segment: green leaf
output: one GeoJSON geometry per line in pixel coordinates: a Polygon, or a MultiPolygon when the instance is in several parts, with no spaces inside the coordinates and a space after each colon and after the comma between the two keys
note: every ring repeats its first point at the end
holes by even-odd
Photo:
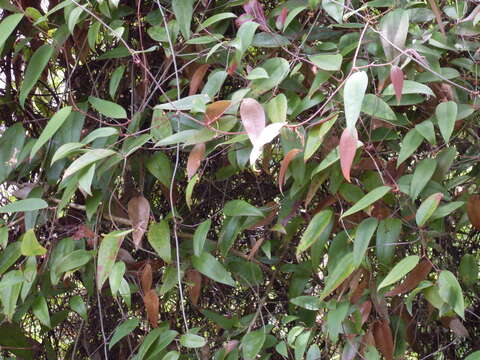
{"type": "Polygon", "coordinates": [[[20,158],[25,141],[25,130],[23,127],[20,121],[5,130],[0,138],[0,183],[3,183],[20,162],[20,158]]]}
{"type": "Polygon", "coordinates": [[[385,54],[388,61],[395,59],[394,65],[399,63],[400,59],[395,57],[400,53],[397,49],[404,50],[409,24],[409,17],[408,12],[402,9],[397,9],[382,17],[380,24],[380,31],[383,36],[380,37],[385,54]]]}
{"type": "Polygon", "coordinates": [[[19,100],[20,104],[23,109],[25,102],[26,98],[37,82],[42,74],[44,70],[50,59],[54,53],[54,49],[50,44],[45,44],[38,48],[32,56],[25,71],[20,91],[19,100]]]}
{"type": "Polygon", "coordinates": [[[81,296],[77,295],[73,296],[70,300],[70,307],[73,311],[77,312],[86,322],[88,319],[87,308],[81,296]]]}
{"type": "Polygon", "coordinates": [[[354,243],[353,254],[354,265],[357,267],[361,264],[368,248],[371,239],[378,225],[378,220],[375,218],[369,218],[362,221],[358,226],[355,235],[354,243]]]}
{"type": "Polygon", "coordinates": [[[202,23],[199,27],[197,31],[202,30],[220,21],[231,18],[235,18],[238,16],[233,13],[229,12],[226,12],[222,13],[216,14],[210,17],[202,23]]]}
{"type": "Polygon", "coordinates": [[[8,288],[17,284],[25,282],[25,278],[21,271],[17,270],[12,270],[1,279],[0,284],[0,290],[2,290],[6,288],[8,288]]]}
{"type": "Polygon", "coordinates": [[[435,113],[437,119],[441,134],[445,141],[445,143],[448,143],[453,132],[458,112],[457,104],[451,100],[447,102],[443,102],[437,105],[435,113]]]}
{"type": "Polygon", "coordinates": [[[472,286],[476,284],[478,280],[479,276],[479,270],[478,261],[475,255],[470,254],[466,254],[462,257],[459,268],[459,272],[460,278],[463,283],[468,286],[472,286]]]}
{"type": "Polygon", "coordinates": [[[438,282],[439,294],[443,301],[449,304],[453,309],[460,317],[464,318],[465,305],[461,287],[457,279],[454,274],[449,271],[443,270],[440,274],[438,278],[438,282]]]}
{"type": "Polygon", "coordinates": [[[421,204],[416,213],[416,222],[418,226],[423,226],[433,214],[437,208],[440,202],[444,195],[440,193],[435,193],[430,196],[425,200],[421,204]]]}
{"type": "Polygon", "coordinates": [[[341,54],[319,54],[315,55],[309,56],[309,60],[316,66],[321,69],[328,71],[336,71],[340,70],[343,58],[341,54]]]}
{"type": "Polygon", "coordinates": [[[60,275],[66,272],[74,270],[83,266],[89,262],[92,258],[91,253],[85,250],[80,249],[78,250],[72,251],[65,254],[54,266],[54,270],[57,275],[60,275]]]}
{"type": "Polygon", "coordinates": [[[32,305],[32,310],[34,314],[40,322],[41,323],[45,326],[49,328],[51,327],[49,311],[45,297],[41,296],[37,296],[32,305]]]}
{"type": "Polygon", "coordinates": [[[109,278],[109,282],[110,288],[112,295],[113,296],[115,297],[121,286],[122,281],[124,275],[126,271],[126,266],[124,262],[123,261],[119,261],[114,264],[114,265],[110,274],[109,278]]]}
{"type": "Polygon", "coordinates": [[[120,65],[112,74],[109,84],[109,94],[112,99],[114,99],[119,85],[123,77],[125,70],[125,65],[120,65]]]}
{"type": "Polygon", "coordinates": [[[201,336],[195,334],[189,333],[182,335],[179,340],[181,345],[188,348],[198,348],[202,347],[206,344],[206,340],[201,336]]]}
{"type": "Polygon", "coordinates": [[[297,257],[303,252],[309,248],[321,237],[322,233],[327,227],[332,220],[333,216],[333,212],[330,210],[323,210],[318,213],[313,217],[303,235],[297,247],[296,252],[297,257]]]}
{"type": "Polygon", "coordinates": [[[82,139],[81,144],[86,145],[90,143],[99,138],[114,136],[119,134],[119,130],[115,128],[111,127],[102,127],[97,129],[96,129],[90,133],[82,139]]]}
{"type": "Polygon", "coordinates": [[[307,8],[306,6],[299,6],[289,11],[284,23],[283,30],[285,32],[289,25],[294,19],[296,16],[307,8]]]}
{"type": "Polygon", "coordinates": [[[260,65],[269,75],[269,79],[260,79],[252,81],[250,86],[252,93],[252,97],[262,94],[266,92],[279,85],[287,76],[290,70],[288,61],[282,58],[277,57],[275,58],[270,58],[260,65]]]}
{"type": "Polygon", "coordinates": [[[162,359],[163,360],[178,360],[180,356],[180,353],[176,352],[178,351],[170,351],[166,354],[165,355],[162,359]]]}
{"type": "Polygon", "coordinates": [[[194,268],[204,275],[215,281],[234,287],[235,283],[230,274],[217,259],[207,252],[203,252],[199,257],[194,256],[191,261],[194,268]]]}
{"type": "Polygon", "coordinates": [[[122,231],[118,230],[110,233],[104,236],[100,244],[98,252],[97,269],[97,282],[96,282],[98,291],[101,291],[103,285],[106,280],[109,276],[111,272],[113,267],[119,250],[124,238],[131,230],[127,231],[122,231]]]}
{"type": "Polygon", "coordinates": [[[435,132],[434,127],[432,121],[428,120],[426,120],[421,123],[416,125],[415,127],[416,131],[422,135],[427,141],[433,145],[437,144],[436,143],[435,132]]]}
{"type": "Polygon", "coordinates": [[[322,0],[322,6],[329,16],[331,16],[336,22],[341,24],[343,21],[343,14],[345,2],[345,0],[336,1],[332,0],[322,0]]]}
{"type": "Polygon", "coordinates": [[[468,355],[464,360],[480,360],[480,350],[478,351],[476,351],[468,355]]]}
{"type": "Polygon", "coordinates": [[[366,72],[360,71],[354,73],[346,80],[344,88],[344,92],[343,96],[345,116],[347,125],[347,128],[351,130],[354,129],[360,113],[365,94],[368,84],[368,77],[366,72]]]}
{"type": "Polygon", "coordinates": [[[51,161],[51,165],[52,165],[57,161],[69,156],[73,154],[84,146],[84,144],[82,143],[78,143],[74,142],[76,143],[68,143],[61,145],[58,149],[54,154],[51,161]]]}
{"type": "Polygon", "coordinates": [[[22,237],[21,248],[21,254],[25,256],[38,256],[46,254],[47,250],[42,246],[41,246],[36,237],[33,229],[29,229],[22,237]]]}
{"type": "Polygon", "coordinates": [[[149,230],[147,236],[148,241],[158,255],[163,260],[168,264],[171,263],[172,258],[171,257],[170,232],[170,230],[167,219],[164,219],[158,223],[154,223],[150,225],[149,230]]]}
{"type": "Polygon", "coordinates": [[[193,239],[193,243],[194,255],[196,256],[200,256],[203,251],[206,238],[211,226],[211,219],[207,219],[199,225],[195,231],[193,239]]]}
{"type": "Polygon", "coordinates": [[[381,119],[394,121],[398,119],[395,114],[388,104],[379,97],[373,94],[366,94],[363,101],[361,110],[362,112],[375,118],[379,118],[381,119]]]}
{"type": "Polygon", "coordinates": [[[140,320],[137,318],[132,318],[125,321],[121,324],[117,326],[113,335],[109,343],[109,350],[117,343],[122,339],[129,334],[140,325],[140,320]]]}
{"type": "Polygon", "coordinates": [[[169,159],[162,151],[158,151],[146,161],[146,166],[149,172],[157,178],[162,184],[168,188],[170,188],[171,183],[172,173],[171,164],[169,159]]]}
{"type": "Polygon", "coordinates": [[[418,263],[420,259],[418,255],[412,255],[406,257],[396,264],[383,280],[378,286],[377,291],[392,284],[399,280],[414,268],[418,263]]]}
{"type": "Polygon", "coordinates": [[[241,343],[241,347],[242,351],[243,359],[247,360],[251,360],[255,359],[261,350],[265,342],[266,338],[265,329],[261,328],[260,330],[252,331],[243,336],[241,343]]]}
{"type": "MultiPolygon", "coordinates": [[[[402,91],[402,95],[407,94],[423,94],[431,96],[435,96],[435,95],[431,89],[427,86],[423,84],[414,81],[408,80],[404,80],[402,91]]],[[[393,86],[394,85],[390,84],[385,89],[382,94],[384,96],[391,96],[395,95],[395,91],[393,86]]]]}
{"type": "Polygon", "coordinates": [[[435,159],[428,159],[423,160],[418,163],[415,169],[412,179],[410,187],[410,195],[413,201],[415,200],[430,180],[434,173],[436,169],[437,163],[435,159]]]}
{"type": "Polygon", "coordinates": [[[63,180],[95,162],[96,162],[116,154],[116,152],[112,150],[106,149],[92,149],[87,152],[74,161],[66,170],[63,177],[63,180]]]}
{"type": "Polygon", "coordinates": [[[353,214],[364,209],[385,196],[392,189],[388,186],[381,186],[376,188],[368,193],[363,197],[349,209],[344,213],[342,214],[341,218],[343,218],[353,214]]]}
{"type": "Polygon", "coordinates": [[[0,49],[2,49],[6,41],[15,29],[23,17],[23,13],[16,13],[18,14],[13,14],[8,16],[4,18],[0,24],[0,49]]]}
{"type": "Polygon", "coordinates": [[[157,105],[153,108],[156,110],[170,110],[174,111],[178,110],[180,111],[191,110],[193,106],[194,106],[196,102],[202,102],[205,104],[209,103],[212,99],[206,94],[198,94],[196,95],[191,95],[175,101],[171,101],[163,104],[157,105]]]}
{"type": "Polygon", "coordinates": [[[411,129],[405,136],[400,146],[401,146],[400,152],[397,161],[397,167],[402,163],[415,152],[420,145],[423,141],[423,136],[415,129],[411,129]]]}
{"type": "Polygon", "coordinates": [[[194,0],[172,0],[172,8],[175,15],[176,19],[180,26],[180,30],[186,41],[190,38],[190,29],[193,12],[193,8],[194,0]]]}
{"type": "Polygon", "coordinates": [[[356,268],[354,264],[353,257],[354,256],[352,252],[348,252],[339,260],[333,269],[328,275],[325,282],[325,286],[319,297],[320,301],[324,299],[336,289],[356,268]]]}
{"type": "Polygon", "coordinates": [[[300,296],[289,300],[291,303],[305,309],[315,311],[320,310],[322,307],[322,301],[320,301],[318,296],[300,296]]]}
{"type": "Polygon", "coordinates": [[[116,103],[98,98],[97,97],[89,96],[88,100],[94,109],[103,115],[110,118],[119,119],[127,118],[127,114],[124,108],[116,103]]]}
{"type": "Polygon", "coordinates": [[[0,207],[0,213],[10,213],[30,211],[38,210],[43,209],[48,207],[48,205],[43,199],[37,198],[29,198],[24,200],[19,200],[6,205],[0,207]]]}
{"type": "Polygon", "coordinates": [[[249,216],[264,217],[264,213],[252,205],[243,200],[231,200],[225,204],[223,211],[226,216],[249,216]]]}
{"type": "Polygon", "coordinates": [[[376,255],[380,263],[385,266],[389,265],[392,261],[395,251],[395,246],[400,236],[402,228],[402,223],[400,219],[396,218],[388,218],[380,221],[377,231],[376,238],[376,255]]]}
{"type": "Polygon", "coordinates": [[[249,80],[264,79],[268,78],[268,74],[263,68],[259,67],[252,69],[246,77],[249,80]]]}

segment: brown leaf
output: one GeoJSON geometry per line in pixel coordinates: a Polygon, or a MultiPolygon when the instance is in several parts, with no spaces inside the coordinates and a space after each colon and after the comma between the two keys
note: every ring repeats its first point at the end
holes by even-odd
{"type": "Polygon", "coordinates": [[[153,281],[152,266],[148,263],[147,263],[144,268],[141,275],[141,282],[143,293],[145,294],[151,290],[153,281]]]}
{"type": "Polygon", "coordinates": [[[188,292],[191,302],[196,306],[198,303],[199,298],[201,293],[202,283],[202,277],[200,273],[198,271],[194,270],[189,270],[186,274],[186,281],[189,283],[193,284],[193,286],[191,285],[188,292]]]}
{"type": "Polygon", "coordinates": [[[87,243],[89,247],[94,247],[97,237],[95,233],[85,224],[80,224],[77,229],[77,231],[71,237],[75,240],[79,240],[83,238],[87,238],[87,243]]]}
{"type": "Polygon", "coordinates": [[[137,250],[141,244],[142,238],[147,229],[150,215],[150,205],[148,201],[145,197],[141,196],[136,196],[131,199],[128,204],[128,214],[130,219],[132,223],[133,231],[133,241],[137,250]]]}
{"type": "Polygon", "coordinates": [[[393,296],[402,294],[410,291],[417,287],[420,282],[425,279],[430,272],[432,267],[432,263],[428,260],[424,259],[410,272],[402,283],[398,285],[393,289],[385,294],[385,296],[393,296]]]}
{"type": "Polygon", "coordinates": [[[159,298],[155,290],[151,289],[144,295],[143,299],[147,314],[148,319],[152,327],[155,328],[158,326],[159,308],[159,298]]]}
{"type": "Polygon", "coordinates": [[[444,317],[440,319],[443,325],[451,329],[457,336],[462,337],[469,337],[469,335],[468,331],[462,323],[460,319],[457,317],[452,318],[450,317],[444,317]]]}
{"type": "Polygon", "coordinates": [[[480,195],[476,194],[470,196],[467,203],[467,211],[468,217],[472,225],[478,230],[480,230],[480,195]]]}
{"type": "Polygon", "coordinates": [[[290,163],[298,154],[302,150],[294,148],[296,149],[294,149],[290,150],[285,157],[281,162],[281,164],[278,181],[279,185],[280,192],[283,194],[283,190],[282,188],[285,182],[285,178],[286,172],[290,163]]]}
{"type": "Polygon", "coordinates": [[[372,308],[372,304],[371,301],[367,300],[360,306],[360,312],[362,316],[361,321],[362,326],[368,319],[372,308]]]}
{"type": "Polygon", "coordinates": [[[368,273],[364,273],[364,275],[362,279],[358,285],[354,288],[352,288],[353,291],[351,292],[350,301],[353,304],[357,303],[360,299],[364,291],[368,286],[369,282],[369,275],[368,273]]]}
{"type": "Polygon", "coordinates": [[[215,102],[211,104],[206,107],[205,116],[205,120],[208,125],[209,125],[219,119],[231,105],[231,101],[229,100],[221,100],[215,102]]]}
{"type": "Polygon", "coordinates": [[[390,78],[393,86],[397,102],[398,103],[400,103],[402,95],[404,79],[404,75],[403,72],[400,67],[399,67],[395,65],[391,67],[390,78]]]}
{"type": "Polygon", "coordinates": [[[428,0],[433,11],[435,15],[437,23],[439,26],[440,30],[442,33],[445,38],[446,36],[445,29],[441,19],[442,15],[442,14],[436,2],[436,0],[428,0]]]}
{"type": "Polygon", "coordinates": [[[231,340],[229,341],[223,345],[223,346],[227,355],[229,353],[232,351],[238,346],[239,342],[238,340],[231,340]]]}
{"type": "Polygon", "coordinates": [[[266,204],[267,207],[272,208],[268,215],[249,227],[248,230],[253,230],[259,227],[265,226],[271,224],[274,219],[277,213],[278,207],[278,205],[274,202],[270,202],[266,204]]]}
{"type": "Polygon", "coordinates": [[[388,320],[384,319],[383,320],[379,320],[374,323],[373,329],[373,333],[375,341],[376,347],[385,358],[387,360],[393,360],[394,350],[393,338],[392,335],[388,320]]]}
{"type": "Polygon", "coordinates": [[[240,114],[243,125],[253,145],[255,145],[265,127],[266,122],[265,117],[265,113],[263,108],[261,104],[254,99],[250,98],[245,98],[242,102],[240,108],[240,114]]]}
{"type": "Polygon", "coordinates": [[[122,248],[120,248],[117,254],[116,261],[122,261],[127,265],[135,263],[135,261],[132,255],[126,249],[122,248]]]}
{"type": "Polygon", "coordinates": [[[189,96],[196,94],[203,81],[204,77],[210,66],[209,64],[203,64],[198,67],[195,71],[190,82],[189,92],[189,96]]]}
{"type": "Polygon", "coordinates": [[[187,175],[189,180],[193,177],[200,166],[203,159],[204,159],[205,155],[205,147],[206,149],[205,143],[197,143],[192,149],[189,155],[187,163],[187,175]]]}
{"type": "Polygon", "coordinates": [[[341,165],[342,173],[345,179],[350,183],[350,171],[352,166],[356,151],[358,138],[357,130],[352,128],[352,130],[345,128],[340,139],[339,149],[340,161],[341,165]]]}

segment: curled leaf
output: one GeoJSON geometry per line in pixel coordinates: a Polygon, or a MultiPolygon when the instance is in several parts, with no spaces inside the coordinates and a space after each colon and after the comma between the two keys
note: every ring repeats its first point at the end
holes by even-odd
{"type": "Polygon", "coordinates": [[[201,293],[202,283],[202,277],[201,273],[196,270],[191,269],[193,270],[189,270],[186,274],[186,280],[189,284],[190,282],[190,287],[188,291],[188,294],[192,303],[196,306],[198,303],[199,298],[201,293]]]}
{"type": "Polygon", "coordinates": [[[144,294],[146,294],[152,287],[153,277],[151,264],[147,263],[144,268],[141,275],[141,283],[144,294]]]}
{"type": "Polygon", "coordinates": [[[356,151],[358,139],[358,134],[355,128],[351,129],[345,128],[340,139],[339,148],[340,163],[341,165],[342,173],[345,179],[350,183],[350,173],[356,151]]]}
{"type": "Polygon", "coordinates": [[[144,295],[143,299],[145,307],[147,313],[147,317],[152,327],[155,328],[158,326],[159,308],[159,298],[155,290],[151,289],[144,295]]]}
{"type": "Polygon", "coordinates": [[[476,194],[470,196],[467,203],[467,211],[468,217],[472,225],[478,230],[480,230],[480,195],[476,194]]]}
{"type": "Polygon", "coordinates": [[[400,67],[399,67],[395,65],[391,67],[390,78],[393,86],[397,102],[398,103],[400,103],[402,95],[403,86],[404,80],[404,74],[400,67]]]}
{"type": "Polygon", "coordinates": [[[377,349],[382,353],[386,360],[394,360],[394,346],[392,334],[389,324],[387,319],[383,319],[378,321],[374,323],[373,333],[377,349]]]}
{"type": "Polygon", "coordinates": [[[285,182],[285,175],[287,170],[290,163],[296,156],[301,150],[296,148],[291,150],[290,150],[282,161],[280,170],[279,175],[279,181],[278,179],[280,192],[283,193],[282,188],[285,182]]]}
{"type": "Polygon", "coordinates": [[[197,93],[201,85],[206,73],[208,70],[210,66],[210,64],[202,64],[194,72],[190,82],[189,91],[189,96],[194,95],[197,93]]]}
{"type": "Polygon", "coordinates": [[[150,215],[150,205],[148,201],[144,196],[138,196],[131,199],[128,204],[128,214],[132,224],[133,230],[133,241],[137,249],[140,247],[143,236],[147,229],[150,215]]]}
{"type": "Polygon", "coordinates": [[[254,146],[258,146],[260,136],[265,128],[266,123],[264,110],[261,104],[254,99],[247,98],[242,101],[240,108],[240,114],[242,123],[246,131],[249,138],[254,146]]]}
{"type": "Polygon", "coordinates": [[[187,171],[188,179],[190,180],[196,172],[200,166],[203,159],[204,159],[205,155],[205,143],[197,143],[192,149],[189,155],[187,163],[187,171]]]}

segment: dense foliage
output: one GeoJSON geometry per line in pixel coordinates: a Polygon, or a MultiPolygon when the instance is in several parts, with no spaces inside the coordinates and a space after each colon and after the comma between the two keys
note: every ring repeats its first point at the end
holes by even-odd
{"type": "Polygon", "coordinates": [[[480,150],[478,62],[480,58],[480,6],[471,0],[265,0],[235,0],[0,0],[1,16],[0,27],[0,159],[0,354],[25,359],[347,359],[480,359],[480,308],[478,274],[480,219],[480,150]]]}

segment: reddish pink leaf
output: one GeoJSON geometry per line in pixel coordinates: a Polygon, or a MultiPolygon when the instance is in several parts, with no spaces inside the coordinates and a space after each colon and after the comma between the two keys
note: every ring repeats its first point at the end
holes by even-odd
{"type": "Polygon", "coordinates": [[[340,137],[339,151],[342,173],[345,179],[350,183],[350,171],[352,166],[356,151],[358,139],[357,129],[350,130],[346,128],[343,132],[341,138],[340,137]]]}
{"type": "Polygon", "coordinates": [[[189,179],[194,176],[196,172],[200,166],[201,163],[204,158],[205,154],[205,143],[199,143],[194,146],[191,151],[188,158],[187,165],[187,171],[188,179],[189,179]]]}
{"type": "Polygon", "coordinates": [[[196,94],[203,81],[204,78],[207,71],[210,66],[209,64],[203,64],[198,67],[195,71],[190,82],[189,91],[189,96],[192,95],[196,94]]]}
{"type": "Polygon", "coordinates": [[[265,117],[265,113],[263,108],[261,104],[254,99],[250,98],[247,98],[242,101],[240,108],[240,114],[243,125],[253,145],[256,145],[261,134],[265,127],[266,122],[265,117]]]}
{"type": "Polygon", "coordinates": [[[367,300],[360,306],[360,312],[362,317],[361,320],[361,324],[363,325],[368,319],[372,308],[372,304],[371,301],[367,300]]]}
{"type": "Polygon", "coordinates": [[[128,213],[133,229],[133,241],[137,249],[140,247],[143,236],[147,229],[150,215],[150,206],[148,200],[142,196],[138,196],[131,199],[128,204],[128,213]]]}
{"type": "Polygon", "coordinates": [[[281,193],[283,194],[282,188],[285,182],[285,175],[287,170],[290,163],[296,156],[301,150],[299,149],[293,149],[291,150],[290,150],[282,161],[279,176],[279,188],[281,193]]]}
{"type": "Polygon", "coordinates": [[[399,66],[393,65],[390,74],[391,81],[395,92],[396,100],[397,98],[397,103],[400,103],[402,95],[403,86],[404,80],[404,76],[403,72],[399,66]]]}
{"type": "Polygon", "coordinates": [[[385,358],[387,360],[394,360],[394,346],[392,333],[387,319],[383,319],[375,322],[374,324],[373,333],[375,341],[376,347],[385,358]]]}
{"type": "Polygon", "coordinates": [[[232,351],[238,346],[239,342],[238,340],[231,340],[229,341],[223,345],[224,349],[226,350],[226,354],[230,353],[232,351]]]}
{"type": "Polygon", "coordinates": [[[237,26],[241,26],[245,22],[252,20],[260,24],[260,29],[268,32],[269,30],[265,14],[263,9],[263,5],[257,0],[251,0],[246,2],[243,6],[245,13],[240,16],[236,21],[237,26]]]}
{"type": "Polygon", "coordinates": [[[276,20],[276,25],[278,29],[283,29],[283,27],[284,27],[288,12],[288,8],[284,7],[281,12],[278,16],[276,20]]]}

